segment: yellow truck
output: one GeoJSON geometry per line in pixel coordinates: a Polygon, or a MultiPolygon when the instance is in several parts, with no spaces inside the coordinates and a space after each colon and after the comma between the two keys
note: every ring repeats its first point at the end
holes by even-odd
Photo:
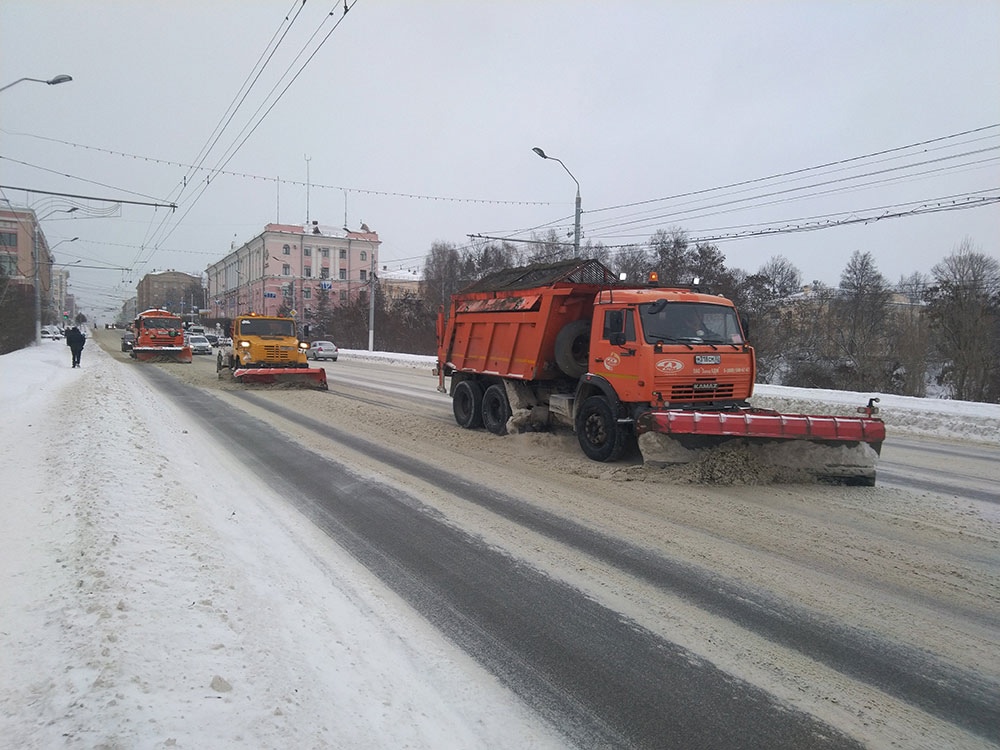
{"type": "Polygon", "coordinates": [[[228,377],[238,382],[271,384],[286,383],[327,390],[326,370],[322,368],[310,368],[306,358],[308,343],[299,339],[296,323],[292,318],[263,316],[251,313],[238,316],[233,320],[230,333],[231,344],[219,350],[217,361],[217,370],[220,379],[228,377]]]}

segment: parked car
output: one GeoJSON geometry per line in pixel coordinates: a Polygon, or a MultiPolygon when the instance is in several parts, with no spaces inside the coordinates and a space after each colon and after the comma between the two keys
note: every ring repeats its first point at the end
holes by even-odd
{"type": "Polygon", "coordinates": [[[58,327],[53,325],[54,326],[44,326],[41,330],[41,338],[55,340],[64,338],[62,332],[58,327]]]}
{"type": "Polygon", "coordinates": [[[214,352],[212,346],[208,340],[204,335],[192,335],[188,337],[188,345],[190,346],[192,354],[206,354],[210,355],[214,352]]]}
{"type": "Polygon", "coordinates": [[[126,331],[122,334],[121,341],[121,352],[127,352],[133,350],[135,339],[135,334],[130,331],[126,331]]]}
{"type": "Polygon", "coordinates": [[[338,349],[336,345],[329,341],[315,341],[311,343],[307,353],[307,359],[319,360],[320,359],[328,359],[335,362],[338,358],[338,349]]]}

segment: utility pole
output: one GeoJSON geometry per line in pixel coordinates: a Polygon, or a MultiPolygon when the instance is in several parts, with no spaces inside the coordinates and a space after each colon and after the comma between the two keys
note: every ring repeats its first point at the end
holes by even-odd
{"type": "Polygon", "coordinates": [[[371,248],[371,244],[369,243],[371,262],[371,266],[369,282],[370,286],[369,315],[369,330],[368,351],[374,351],[374,325],[375,303],[375,257],[374,252],[371,248]]]}
{"type": "Polygon", "coordinates": [[[311,158],[306,155],[304,157],[306,163],[307,173],[306,186],[307,190],[306,201],[306,226],[310,227],[310,164],[311,158]]]}
{"type": "Polygon", "coordinates": [[[33,233],[33,245],[32,249],[33,263],[34,295],[35,340],[36,347],[41,344],[41,296],[39,267],[40,267],[38,235],[40,231],[36,223],[33,233]]]}

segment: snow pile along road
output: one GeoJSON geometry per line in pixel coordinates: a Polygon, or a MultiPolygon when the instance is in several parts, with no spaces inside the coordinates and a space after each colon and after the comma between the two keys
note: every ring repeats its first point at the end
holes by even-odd
{"type": "MultiPolygon", "coordinates": [[[[1000,443],[1000,404],[991,404],[940,399],[928,399],[868,392],[833,391],[758,384],[752,402],[754,406],[773,409],[785,413],[822,414],[853,414],[857,408],[866,406],[870,398],[879,397],[880,418],[884,419],[889,435],[923,435],[958,440],[993,443],[1000,443]]],[[[412,367],[425,367],[429,373],[436,365],[436,357],[340,349],[343,358],[377,361],[412,367]]]]}

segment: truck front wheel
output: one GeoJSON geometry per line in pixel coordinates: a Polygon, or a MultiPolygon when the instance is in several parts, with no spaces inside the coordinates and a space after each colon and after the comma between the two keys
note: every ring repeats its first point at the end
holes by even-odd
{"type": "Polygon", "coordinates": [[[578,440],[585,455],[595,461],[608,462],[617,460],[624,453],[629,441],[629,434],[625,428],[618,424],[616,416],[607,400],[601,396],[591,396],[584,401],[577,414],[575,423],[578,440]]]}
{"type": "Polygon", "coordinates": [[[483,391],[481,386],[473,380],[463,380],[455,386],[453,397],[453,411],[457,425],[469,429],[476,428],[482,425],[482,413],[483,391]]]}

